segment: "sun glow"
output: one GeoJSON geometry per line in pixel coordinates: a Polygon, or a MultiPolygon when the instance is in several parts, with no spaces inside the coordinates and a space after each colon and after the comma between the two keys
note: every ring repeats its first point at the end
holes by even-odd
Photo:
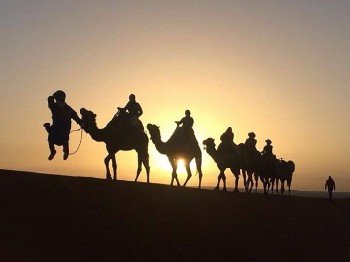
{"type": "Polygon", "coordinates": [[[182,172],[180,173],[186,172],[185,163],[183,159],[178,159],[177,164],[178,164],[177,168],[178,172],[182,172]]]}

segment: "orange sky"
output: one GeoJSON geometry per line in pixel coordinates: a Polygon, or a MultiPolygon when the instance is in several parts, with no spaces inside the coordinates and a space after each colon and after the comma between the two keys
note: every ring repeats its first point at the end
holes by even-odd
{"type": "MultiPolygon", "coordinates": [[[[125,106],[129,93],[135,93],[144,110],[141,121],[159,125],[164,139],[168,139],[175,127],[174,121],[182,118],[185,109],[190,109],[195,120],[194,129],[199,141],[211,136],[218,142],[221,133],[229,126],[233,128],[236,144],[245,141],[248,132],[255,131],[258,142],[257,146],[261,151],[267,138],[272,139],[275,155],[296,162],[293,188],[299,190],[322,190],[326,179],[330,174],[335,178],[338,191],[350,191],[349,144],[347,137],[350,126],[348,119],[349,105],[350,32],[349,19],[350,3],[329,1],[248,1],[130,1],[61,1],[49,2],[20,0],[0,2],[1,41],[0,46],[1,120],[0,141],[1,145],[0,168],[25,170],[82,176],[105,177],[103,160],[106,154],[104,144],[95,142],[85,133],[78,153],[63,162],[60,148],[54,161],[49,162],[46,134],[41,124],[52,119],[45,99],[56,90],[61,88],[67,92],[67,102],[78,111],[82,106],[97,113],[97,124],[102,128],[112,117],[118,106],[125,106]]],[[[170,168],[150,142],[151,182],[170,184],[170,168]]],[[[136,152],[121,152],[117,155],[119,179],[133,180],[136,172],[136,152]]],[[[211,157],[203,150],[203,185],[215,185],[218,172],[211,157]]],[[[79,133],[72,133],[71,138],[71,151],[75,150],[79,142],[79,133]]],[[[228,184],[233,187],[233,177],[227,170],[228,184]]],[[[192,177],[189,186],[198,185],[198,177],[192,177]]],[[[180,182],[184,181],[186,174],[180,170],[180,182]]],[[[145,173],[139,177],[145,181],[145,173]]]]}

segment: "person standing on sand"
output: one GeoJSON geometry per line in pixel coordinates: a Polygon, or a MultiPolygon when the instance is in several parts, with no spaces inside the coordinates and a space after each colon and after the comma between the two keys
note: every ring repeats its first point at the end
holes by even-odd
{"type": "Polygon", "coordinates": [[[332,199],[332,194],[333,190],[335,190],[336,189],[334,180],[333,180],[331,176],[329,176],[329,177],[325,184],[325,189],[328,188],[329,198],[331,201],[332,199]]]}

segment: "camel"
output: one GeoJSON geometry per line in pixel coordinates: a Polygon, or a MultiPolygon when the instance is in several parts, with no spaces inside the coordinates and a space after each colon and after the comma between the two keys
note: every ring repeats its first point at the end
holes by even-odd
{"type": "Polygon", "coordinates": [[[280,160],[277,160],[277,169],[276,186],[276,190],[277,194],[279,194],[278,185],[279,179],[281,182],[281,194],[283,195],[285,190],[284,186],[284,182],[287,182],[288,189],[289,195],[290,197],[290,190],[292,179],[293,173],[295,170],[295,165],[293,161],[286,161],[281,158],[280,160]]]}
{"type": "Polygon", "coordinates": [[[245,191],[247,192],[251,192],[254,183],[253,180],[253,176],[254,174],[255,186],[255,193],[257,193],[258,181],[259,177],[259,173],[261,166],[261,158],[260,154],[256,149],[255,151],[250,153],[246,151],[246,146],[244,143],[240,143],[238,146],[242,156],[242,166],[244,183],[245,191]]]}
{"type": "Polygon", "coordinates": [[[184,162],[187,173],[187,178],[183,186],[185,187],[192,175],[191,172],[190,163],[194,157],[197,169],[199,176],[199,184],[198,188],[201,188],[201,182],[203,174],[201,169],[202,159],[202,154],[199,146],[194,134],[190,141],[183,141],[182,133],[182,127],[177,127],[174,133],[167,142],[162,142],[159,127],[153,124],[148,124],[147,128],[149,131],[152,140],[155,146],[159,153],[166,155],[172,167],[172,174],[171,185],[172,187],[175,179],[177,186],[181,186],[177,176],[177,161],[181,158],[184,162]]]}
{"type": "Polygon", "coordinates": [[[227,146],[221,142],[217,150],[215,147],[215,140],[212,138],[207,138],[203,143],[207,152],[213,159],[216,163],[220,171],[218,178],[217,187],[216,185],[215,190],[219,190],[220,186],[220,181],[223,180],[223,191],[227,191],[226,184],[226,177],[224,172],[228,167],[235,177],[235,185],[234,192],[239,192],[238,187],[239,177],[241,165],[241,157],[237,147],[237,154],[231,148],[227,148],[227,146]]]}
{"type": "Polygon", "coordinates": [[[123,111],[119,111],[107,125],[102,129],[98,129],[96,122],[96,114],[82,107],[80,111],[82,117],[83,125],[83,130],[90,135],[92,139],[98,142],[105,142],[108,154],[104,160],[106,168],[106,178],[111,180],[111,175],[109,166],[109,162],[112,161],[113,175],[113,179],[117,181],[117,165],[115,155],[118,151],[123,150],[123,151],[136,150],[138,157],[138,166],[135,180],[136,182],[142,170],[142,163],[146,169],[147,183],[149,183],[149,175],[150,171],[148,149],[148,144],[149,140],[148,137],[144,131],[135,127],[130,124],[131,122],[127,112],[123,111]]]}
{"type": "Polygon", "coordinates": [[[264,189],[264,194],[268,194],[268,193],[271,187],[271,192],[273,195],[274,188],[274,184],[276,180],[277,176],[278,166],[278,161],[276,158],[268,157],[263,157],[262,155],[261,160],[261,168],[259,173],[260,177],[261,182],[262,181],[264,189]]]}

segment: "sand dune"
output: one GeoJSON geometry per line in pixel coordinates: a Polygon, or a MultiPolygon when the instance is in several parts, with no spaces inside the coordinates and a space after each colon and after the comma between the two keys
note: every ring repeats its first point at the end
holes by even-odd
{"type": "Polygon", "coordinates": [[[165,185],[138,183],[123,181],[108,181],[100,179],[51,175],[5,170],[0,170],[0,201],[1,205],[0,226],[0,261],[242,261],[336,261],[348,259],[350,255],[350,199],[337,199],[331,203],[328,199],[237,193],[172,187],[165,185]]]}

